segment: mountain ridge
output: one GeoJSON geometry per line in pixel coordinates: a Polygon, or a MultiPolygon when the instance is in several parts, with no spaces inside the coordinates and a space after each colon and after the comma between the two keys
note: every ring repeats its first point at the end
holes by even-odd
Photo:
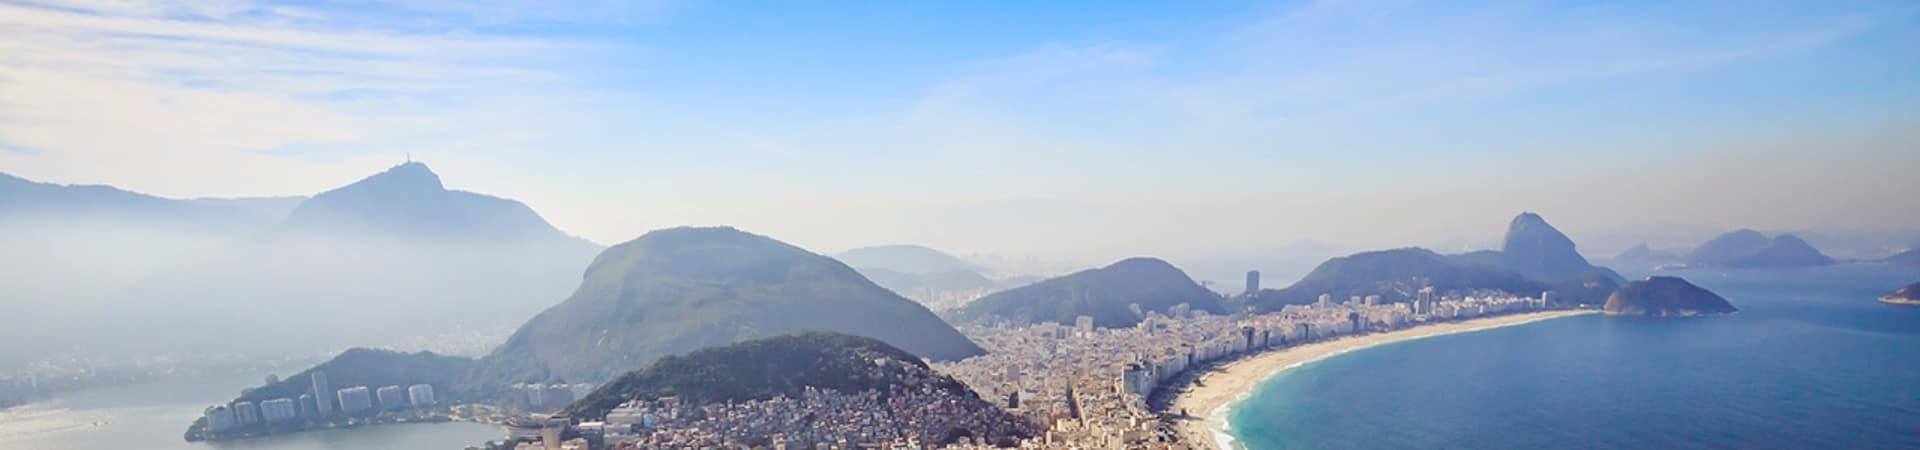
{"type": "Polygon", "coordinates": [[[774,239],[728,227],[678,227],[649,232],[633,240],[609,248],[593,259],[574,294],[530,319],[487,359],[486,378],[517,381],[604,380],[663,357],[706,347],[805,330],[828,331],[870,336],[937,361],[983,354],[982,350],[922,306],[874,284],[845,264],[774,239]]]}
{"type": "Polygon", "coordinates": [[[1085,270],[988,295],[972,302],[953,313],[957,321],[978,322],[996,319],[1073,324],[1078,316],[1090,316],[1098,327],[1126,327],[1138,323],[1148,311],[1166,312],[1178,304],[1187,303],[1192,310],[1223,314],[1227,311],[1219,295],[1205,289],[1176,267],[1157,258],[1135,257],[1122,260],[1100,268],[1085,270]],[[1133,311],[1131,305],[1139,304],[1140,312],[1133,311]]]}

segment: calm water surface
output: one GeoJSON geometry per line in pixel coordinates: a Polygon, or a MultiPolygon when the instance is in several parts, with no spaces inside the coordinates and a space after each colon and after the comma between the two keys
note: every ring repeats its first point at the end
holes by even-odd
{"type": "Polygon", "coordinates": [[[363,449],[459,449],[502,437],[498,427],[469,423],[411,424],[366,427],[348,430],[328,430],[215,443],[187,443],[181,438],[186,428],[208,404],[235,396],[240,388],[259,384],[266,373],[249,373],[161,381],[153,383],[88,390],[65,394],[53,400],[0,411],[0,450],[94,449],[273,450],[363,449]]]}
{"type": "Polygon", "coordinates": [[[1652,320],[1584,316],[1407,342],[1354,352],[1289,371],[1263,385],[1228,416],[1239,443],[1254,449],[1319,448],[1920,448],[1920,308],[1887,306],[1874,301],[1881,294],[1920,279],[1920,270],[1882,266],[1848,266],[1808,271],[1675,272],[1730,299],[1742,312],[1733,316],[1686,320],[1652,320]]]}

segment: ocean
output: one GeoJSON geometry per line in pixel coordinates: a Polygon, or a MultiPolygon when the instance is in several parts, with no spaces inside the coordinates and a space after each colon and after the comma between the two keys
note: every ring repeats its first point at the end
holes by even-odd
{"type": "Polygon", "coordinates": [[[1384,345],[1322,360],[1276,375],[1230,409],[1227,416],[1236,444],[1252,449],[1353,448],[1920,448],[1920,309],[1877,303],[1879,295],[1920,279],[1920,270],[1878,265],[1845,265],[1811,270],[1775,271],[1685,271],[1660,273],[1681,276],[1728,298],[1741,312],[1731,316],[1672,320],[1617,318],[1588,315],[1384,345]]]}
{"type": "Polygon", "coordinates": [[[372,426],[346,430],[327,430],[212,443],[186,443],[183,432],[208,404],[235,396],[241,388],[259,384],[267,373],[261,372],[169,379],[155,382],[84,390],[62,394],[52,400],[0,410],[0,450],[88,450],[92,449],[207,450],[432,449],[459,449],[504,436],[497,426],[469,423],[408,424],[372,426]]]}

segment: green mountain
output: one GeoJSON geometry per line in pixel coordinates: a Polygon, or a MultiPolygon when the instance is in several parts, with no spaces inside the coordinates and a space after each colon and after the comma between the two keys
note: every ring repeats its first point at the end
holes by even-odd
{"type": "Polygon", "coordinates": [[[576,418],[599,418],[623,402],[674,397],[693,404],[763,400],[778,396],[797,397],[809,387],[855,393],[871,389],[885,391],[891,386],[927,384],[959,395],[972,396],[971,391],[957,380],[936,373],[916,355],[871,338],[828,332],[804,332],[706,348],[682,355],[662,357],[641,369],[627,372],[561,411],[576,418]]]}
{"type": "Polygon", "coordinates": [[[1220,296],[1197,284],[1182,271],[1162,260],[1151,258],[1129,258],[1102,268],[1088,270],[989,295],[974,301],[955,313],[956,320],[972,322],[1000,319],[1033,323],[1048,322],[1072,324],[1078,316],[1088,315],[1098,327],[1128,327],[1138,323],[1148,311],[1165,312],[1179,304],[1188,304],[1191,309],[1221,314],[1227,311],[1220,296]]]}
{"type": "Polygon", "coordinates": [[[1738,311],[1727,300],[1712,292],[1677,277],[1656,276],[1643,280],[1633,281],[1621,287],[1610,296],[1603,307],[1604,314],[1616,316],[1685,317],[1730,313],[1738,311]]]}
{"type": "Polygon", "coordinates": [[[1516,295],[1534,296],[1549,289],[1548,284],[1532,280],[1512,271],[1492,265],[1460,263],[1453,259],[1419,247],[1359,253],[1326,261],[1296,283],[1283,289],[1265,289],[1255,294],[1248,304],[1262,310],[1278,310],[1286,305],[1314,303],[1321,294],[1331,295],[1338,302],[1353,296],[1381,295],[1385,302],[1402,302],[1414,298],[1422,287],[1433,287],[1440,295],[1463,295],[1485,290],[1505,292],[1516,295]]]}
{"type": "Polygon", "coordinates": [[[881,288],[840,262],[766,237],[724,228],[677,228],[655,231],[606,250],[593,261],[573,296],[532,318],[484,361],[478,379],[495,382],[562,380],[573,381],[607,380],[660,358],[709,347],[806,330],[831,331],[872,337],[932,360],[951,360],[982,354],[983,350],[920,305],[881,288]]]}

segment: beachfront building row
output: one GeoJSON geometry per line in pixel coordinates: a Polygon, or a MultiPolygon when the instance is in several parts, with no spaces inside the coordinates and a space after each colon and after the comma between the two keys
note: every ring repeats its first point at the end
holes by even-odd
{"type": "Polygon", "coordinates": [[[1542,309],[1545,300],[1498,295],[1481,295],[1461,298],[1430,299],[1420,305],[1425,310],[1416,313],[1414,303],[1382,303],[1378,297],[1352,297],[1335,303],[1329,295],[1310,305],[1291,305],[1271,314],[1221,316],[1177,307],[1165,315],[1151,312],[1135,327],[1099,329],[1090,327],[1090,320],[1076,320],[1072,326],[1053,324],[970,326],[961,330],[989,351],[986,355],[955,362],[937,363],[936,369],[957,378],[1010,411],[1041,424],[1048,430],[1028,446],[1043,448],[1136,448],[1173,447],[1174,428],[1149,409],[1149,399],[1194,373],[1193,369],[1227,358],[1267,348],[1285,347],[1347,335],[1404,328],[1423,322],[1435,322],[1542,309]]]}
{"type": "MultiPolygon", "coordinates": [[[[371,389],[365,386],[356,386],[332,390],[317,390],[313,393],[264,400],[257,403],[243,400],[221,405],[210,406],[203,411],[207,430],[212,433],[220,433],[242,428],[295,422],[299,420],[326,420],[334,417],[365,416],[384,410],[389,411],[433,406],[437,404],[433,387],[427,383],[407,386],[392,385],[371,389]]],[[[317,389],[325,389],[328,385],[324,373],[314,372],[312,385],[317,389]]]]}

